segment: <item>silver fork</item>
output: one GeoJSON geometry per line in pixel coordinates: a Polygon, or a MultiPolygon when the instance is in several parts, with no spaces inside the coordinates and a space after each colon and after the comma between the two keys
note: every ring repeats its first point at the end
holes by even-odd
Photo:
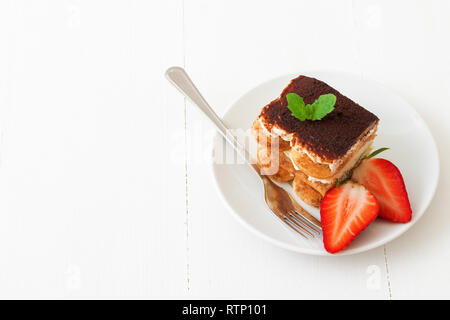
{"type": "Polygon", "coordinates": [[[263,181],[265,201],[271,212],[291,229],[307,239],[320,234],[321,230],[321,223],[311,215],[297,203],[287,191],[277,185],[266,175],[262,174],[260,169],[256,164],[252,163],[250,155],[246,148],[242,146],[235,136],[231,132],[202,96],[183,68],[179,67],[171,67],[166,72],[166,77],[178,90],[194,104],[214,123],[218,130],[222,135],[235,149],[254,170],[263,181]]]}

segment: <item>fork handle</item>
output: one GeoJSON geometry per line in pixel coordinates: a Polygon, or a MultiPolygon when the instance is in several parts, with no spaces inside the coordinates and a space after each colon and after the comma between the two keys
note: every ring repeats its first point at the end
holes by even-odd
{"type": "Polygon", "coordinates": [[[192,81],[184,69],[180,67],[175,66],[168,69],[165,74],[167,79],[187,98],[203,112],[212,122],[223,136],[244,159],[256,172],[257,174],[261,176],[260,171],[257,165],[252,163],[250,155],[248,151],[236,138],[218,115],[214,111],[201,94],[192,81]]]}

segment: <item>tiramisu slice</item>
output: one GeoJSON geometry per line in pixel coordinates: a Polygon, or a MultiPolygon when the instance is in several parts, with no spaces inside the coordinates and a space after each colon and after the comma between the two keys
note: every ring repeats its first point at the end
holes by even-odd
{"type": "Polygon", "coordinates": [[[272,158],[272,162],[283,163],[282,171],[289,167],[289,174],[283,174],[283,181],[293,179],[293,187],[300,198],[311,205],[318,206],[324,194],[330,189],[335,186],[337,181],[344,180],[362,158],[369,153],[377,128],[379,120],[376,116],[320,80],[304,76],[299,76],[291,81],[278,98],[264,107],[252,127],[252,131],[259,144],[259,152],[263,149],[270,150],[275,138],[281,138],[277,145],[278,153],[272,152],[264,153],[272,158]],[[310,111],[310,118],[306,118],[300,113],[294,116],[286,96],[292,92],[298,99],[309,108],[315,105],[322,96],[335,96],[334,109],[324,116],[317,118],[310,111]],[[294,172],[285,162],[285,156],[292,161],[294,172]],[[273,159],[277,154],[279,159],[273,159]]]}

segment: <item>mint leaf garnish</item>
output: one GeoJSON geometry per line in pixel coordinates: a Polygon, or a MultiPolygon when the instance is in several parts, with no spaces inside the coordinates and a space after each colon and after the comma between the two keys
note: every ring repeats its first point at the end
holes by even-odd
{"type": "Polygon", "coordinates": [[[286,96],[288,103],[288,108],[291,112],[293,116],[302,121],[306,120],[306,113],[305,104],[302,97],[294,93],[288,93],[286,96]]]}
{"type": "Polygon", "coordinates": [[[384,151],[388,150],[390,148],[382,147],[384,148],[380,148],[372,152],[371,154],[364,158],[365,159],[369,159],[375,156],[384,151]]]}
{"type": "Polygon", "coordinates": [[[328,114],[334,110],[334,106],[336,102],[336,96],[333,94],[326,94],[319,96],[319,97],[312,105],[313,113],[311,121],[312,120],[320,120],[328,114]]]}
{"type": "Polygon", "coordinates": [[[325,94],[320,96],[313,104],[309,104],[305,105],[302,97],[295,93],[288,93],[286,96],[288,103],[287,107],[291,112],[293,116],[302,121],[307,120],[311,120],[313,121],[320,120],[328,114],[334,110],[334,106],[336,102],[336,96],[333,94],[325,94]]]}

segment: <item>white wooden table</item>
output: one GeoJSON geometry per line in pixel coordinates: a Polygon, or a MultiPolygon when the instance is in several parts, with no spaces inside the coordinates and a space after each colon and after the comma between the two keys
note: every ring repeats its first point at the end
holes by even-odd
{"type": "Polygon", "coordinates": [[[4,0],[0,7],[0,298],[279,298],[294,299],[333,298],[381,299],[422,298],[450,298],[450,220],[448,196],[450,191],[449,152],[450,130],[450,0],[363,1],[340,0],[302,1],[296,0],[264,1],[170,0],[162,1],[50,0],[44,1],[4,0]],[[213,127],[167,83],[162,73],[171,65],[184,66],[215,109],[221,114],[241,95],[259,83],[281,74],[311,70],[340,70],[352,72],[380,81],[410,101],[430,127],[440,150],[441,172],[437,193],[426,215],[406,234],[385,246],[359,255],[339,257],[316,257],[297,254],[277,248],[252,235],[230,216],[216,192],[208,162],[213,127]]]}

